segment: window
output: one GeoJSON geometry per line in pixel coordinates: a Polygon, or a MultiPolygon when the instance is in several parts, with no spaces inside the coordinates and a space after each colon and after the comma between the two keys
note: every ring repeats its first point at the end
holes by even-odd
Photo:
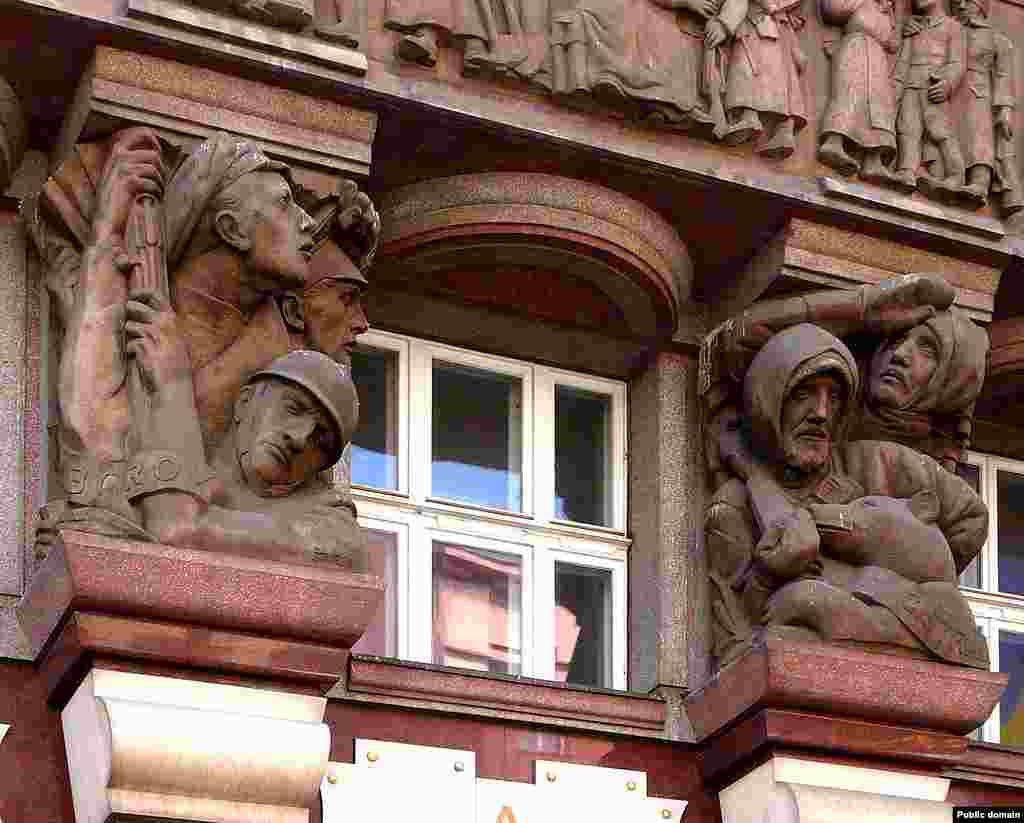
{"type": "Polygon", "coordinates": [[[992,668],[1010,674],[1008,689],[981,730],[981,739],[1024,746],[1024,463],[987,455],[973,453],[960,475],[982,495],[989,509],[989,530],[987,542],[979,555],[961,575],[960,582],[988,644],[992,668]]]}
{"type": "Polygon", "coordinates": [[[362,525],[368,529],[377,573],[389,579],[389,598],[355,651],[504,674],[521,675],[605,688],[626,688],[626,572],[629,541],[626,535],[625,448],[626,384],[376,331],[362,336],[351,363],[361,403],[360,424],[351,448],[351,482],[362,525]]]}

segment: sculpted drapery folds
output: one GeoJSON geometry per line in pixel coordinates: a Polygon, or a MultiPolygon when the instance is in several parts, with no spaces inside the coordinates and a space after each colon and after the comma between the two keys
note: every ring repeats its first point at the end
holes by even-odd
{"type": "Polygon", "coordinates": [[[768,631],[899,648],[965,665],[987,666],[987,655],[956,585],[958,575],[978,552],[985,538],[987,513],[979,498],[953,471],[969,438],[971,413],[984,378],[988,337],[960,311],[950,308],[953,290],[936,276],[909,276],[880,287],[817,293],[761,304],[720,327],[702,350],[706,446],[716,491],[705,520],[715,608],[716,653],[722,663],[740,651],[757,632],[768,631]],[[833,332],[861,342],[874,336],[858,363],[851,350],[833,332]]]}
{"type": "Polygon", "coordinates": [[[1002,211],[1008,215],[1024,208],[1024,199],[1017,169],[1014,141],[1014,125],[1016,106],[1014,82],[1015,68],[1012,42],[989,23],[989,0],[954,0],[953,7],[966,35],[966,95],[962,128],[965,167],[967,171],[967,195],[977,207],[987,202],[990,189],[998,194],[1002,211]]]}
{"type": "Polygon", "coordinates": [[[843,343],[820,327],[802,323],[773,336],[755,358],[743,385],[747,437],[723,436],[722,452],[736,476],[717,490],[706,515],[706,537],[716,602],[716,653],[723,662],[740,650],[756,628],[791,636],[908,649],[954,663],[988,668],[987,650],[955,578],[980,550],[987,530],[987,511],[971,487],[929,458],[899,444],[871,440],[845,441],[851,398],[856,397],[859,379],[854,358],[843,343]]]}
{"type": "Polygon", "coordinates": [[[864,180],[883,181],[889,178],[888,166],[896,154],[895,120],[896,104],[891,79],[890,57],[899,47],[899,37],[892,0],[821,0],[821,12],[825,22],[842,27],[842,37],[829,53],[832,71],[831,96],[821,122],[821,142],[817,158],[848,176],[859,171],[864,180]]]}
{"type": "Polygon", "coordinates": [[[920,183],[926,192],[941,197],[962,195],[964,182],[964,162],[959,141],[950,119],[949,101],[960,86],[966,69],[964,34],[960,23],[946,15],[939,0],[913,0],[914,15],[904,26],[903,38],[894,73],[894,79],[898,104],[897,131],[899,154],[896,173],[899,184],[912,191],[920,183]],[[918,177],[922,161],[930,167],[930,174],[918,177]]]}
{"type": "MultiPolygon", "coordinates": [[[[357,278],[343,312],[318,309],[315,331],[307,335],[304,299],[314,253],[334,227],[341,197],[329,198],[319,239],[314,237],[315,221],[298,205],[288,171],[251,145],[221,133],[209,139],[168,173],[163,159],[167,154],[149,131],[137,128],[113,136],[101,172],[85,178],[100,180],[96,191],[70,200],[54,189],[44,196],[50,207],[34,211],[37,239],[57,236],[38,215],[56,209],[67,226],[92,221],[79,257],[57,243],[39,244],[64,250],[47,258],[61,265],[53,282],[66,331],[60,356],[61,461],[68,499],[51,504],[47,527],[64,525],[203,548],[295,558],[332,557],[348,565],[364,563],[365,546],[346,487],[336,491],[321,473],[338,460],[354,429],[357,405],[346,360],[355,336],[368,328],[359,302],[366,279],[335,242],[336,255],[320,259],[320,280],[357,278]],[[169,294],[129,285],[126,272],[133,269],[125,242],[126,226],[141,192],[162,200],[162,240],[170,276],[169,294]],[[237,445],[247,414],[269,421],[258,442],[286,479],[260,485],[260,473],[244,468],[254,450],[237,445]],[[291,385],[288,409],[310,425],[286,426],[279,391],[266,388],[270,383],[291,385]],[[326,346],[342,365],[314,351],[292,361],[294,350],[311,344],[326,346]],[[138,368],[146,397],[134,399],[125,376],[138,368]],[[75,212],[71,200],[95,206],[75,212]],[[333,327],[341,321],[348,325],[342,334],[333,327]]],[[[346,214],[350,226],[371,216],[366,250],[372,249],[379,226],[371,203],[357,203],[346,214]]],[[[68,177],[63,171],[54,177],[61,186],[68,177]]]]}
{"type": "Polygon", "coordinates": [[[758,146],[758,152],[768,157],[783,158],[790,156],[795,149],[795,136],[807,123],[807,113],[802,76],[807,66],[807,58],[798,39],[805,22],[801,15],[800,0],[725,0],[720,10],[707,26],[706,47],[717,48],[731,38],[731,54],[728,64],[725,105],[731,120],[724,139],[729,143],[742,143],[762,134],[767,120],[770,132],[766,140],[758,146]]]}

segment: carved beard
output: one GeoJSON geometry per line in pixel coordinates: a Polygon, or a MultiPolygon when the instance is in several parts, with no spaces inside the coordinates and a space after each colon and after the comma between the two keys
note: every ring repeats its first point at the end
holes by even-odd
{"type": "Polygon", "coordinates": [[[823,441],[821,445],[810,446],[796,438],[789,438],[785,450],[785,461],[787,473],[805,476],[818,473],[829,465],[831,452],[831,439],[823,441]]]}

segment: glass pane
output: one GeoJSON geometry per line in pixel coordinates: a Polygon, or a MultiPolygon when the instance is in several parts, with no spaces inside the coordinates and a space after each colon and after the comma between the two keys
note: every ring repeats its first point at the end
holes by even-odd
{"type": "Polygon", "coordinates": [[[383,578],[386,584],[385,596],[376,614],[363,636],[351,650],[356,653],[393,657],[397,656],[398,603],[397,580],[397,535],[392,532],[370,529],[363,529],[368,539],[370,568],[368,572],[383,578]]]}
{"type": "Polygon", "coordinates": [[[1024,594],[1024,476],[999,469],[997,473],[997,493],[998,529],[997,538],[999,590],[1006,593],[1024,594]]]}
{"type": "Polygon", "coordinates": [[[360,421],[352,444],[351,463],[351,480],[355,484],[393,490],[398,490],[397,434],[398,424],[397,382],[398,378],[398,353],[361,347],[351,354],[352,377],[360,400],[360,421]]]}
{"type": "Polygon", "coordinates": [[[487,507],[520,511],[522,507],[522,388],[520,379],[452,364],[434,362],[433,378],[432,495],[487,507]]]}
{"type": "MultiPolygon", "coordinates": [[[[960,585],[981,589],[981,555],[979,554],[960,575],[960,585]]],[[[980,467],[972,464],[957,463],[957,474],[964,480],[980,495],[981,491],[980,484],[980,467]]]]}
{"type": "Polygon", "coordinates": [[[1000,701],[1000,742],[1015,745],[1024,745],[1024,635],[1018,633],[999,630],[999,652],[1000,670],[1009,674],[1009,684],[1000,701]]]}
{"type": "Polygon", "coordinates": [[[598,687],[611,688],[611,648],[612,626],[611,574],[609,570],[592,569],[561,563],[555,563],[556,605],[555,610],[556,656],[555,677],[558,681],[598,687]]]}
{"type": "Polygon", "coordinates": [[[508,674],[521,674],[522,590],[522,560],[517,556],[435,541],[433,545],[433,659],[435,663],[483,671],[508,674]]]}
{"type": "Polygon", "coordinates": [[[555,518],[606,526],[611,526],[610,495],[610,433],[611,397],[557,385],[555,397],[555,518]]]}

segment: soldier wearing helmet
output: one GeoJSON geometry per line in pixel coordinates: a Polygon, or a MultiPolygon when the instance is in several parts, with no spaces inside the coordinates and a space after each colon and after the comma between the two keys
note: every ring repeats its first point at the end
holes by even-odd
{"type": "Polygon", "coordinates": [[[302,306],[305,346],[323,352],[339,362],[347,362],[359,336],[370,329],[362,302],[363,295],[369,284],[364,273],[372,262],[380,229],[379,217],[367,195],[359,191],[353,181],[343,181],[339,194],[315,201],[303,201],[316,223],[313,233],[315,249],[302,295],[302,306]]]}

